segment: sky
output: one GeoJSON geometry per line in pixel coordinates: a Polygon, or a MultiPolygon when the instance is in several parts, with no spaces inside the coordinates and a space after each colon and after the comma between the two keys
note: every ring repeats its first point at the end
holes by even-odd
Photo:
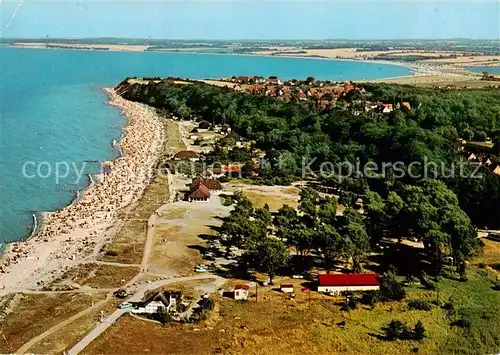
{"type": "Polygon", "coordinates": [[[190,39],[366,39],[482,38],[498,39],[500,35],[500,0],[443,1],[377,0],[310,1],[304,0],[216,0],[177,1],[165,0],[24,0],[0,0],[0,29],[2,37],[52,38],[111,37],[134,38],[190,39]]]}

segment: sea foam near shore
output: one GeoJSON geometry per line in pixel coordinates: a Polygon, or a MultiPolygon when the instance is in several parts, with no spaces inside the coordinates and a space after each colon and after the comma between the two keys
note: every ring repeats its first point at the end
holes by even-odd
{"type": "Polygon", "coordinates": [[[125,100],[112,89],[105,89],[110,97],[108,103],[122,110],[122,114],[127,120],[120,146],[122,156],[108,163],[109,173],[99,175],[94,183],[87,188],[74,203],[56,212],[44,213],[42,223],[36,233],[27,241],[13,243],[7,246],[0,265],[0,284],[2,288],[30,288],[42,285],[63,272],[65,267],[95,258],[106,237],[106,232],[116,221],[119,212],[139,198],[150,181],[152,171],[163,149],[164,135],[161,122],[153,109],[143,105],[125,100]]]}

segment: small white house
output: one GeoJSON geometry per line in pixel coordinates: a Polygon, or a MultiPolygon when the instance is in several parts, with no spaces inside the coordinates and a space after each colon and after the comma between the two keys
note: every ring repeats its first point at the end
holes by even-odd
{"type": "Polygon", "coordinates": [[[237,285],[234,290],[234,299],[237,300],[247,300],[249,295],[249,286],[247,285],[237,285]]]}
{"type": "Polygon", "coordinates": [[[331,293],[338,295],[344,292],[371,291],[379,290],[380,286],[379,278],[379,274],[318,274],[318,292],[331,293]]]}
{"type": "Polygon", "coordinates": [[[280,291],[284,293],[292,293],[294,292],[294,288],[293,284],[281,284],[280,287],[280,291]]]}
{"type": "Polygon", "coordinates": [[[168,292],[160,291],[155,293],[150,294],[147,298],[142,301],[135,304],[135,308],[130,312],[140,314],[153,314],[157,312],[159,308],[165,308],[169,312],[176,312],[178,302],[180,302],[181,298],[180,292],[168,292]]]}

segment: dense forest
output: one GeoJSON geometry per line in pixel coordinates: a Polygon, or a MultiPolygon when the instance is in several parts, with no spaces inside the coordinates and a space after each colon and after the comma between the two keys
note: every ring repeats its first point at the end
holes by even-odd
{"type": "MultiPolygon", "coordinates": [[[[400,109],[388,114],[363,114],[354,116],[348,106],[356,105],[356,101],[350,101],[328,110],[320,110],[311,102],[285,102],[264,96],[238,93],[230,89],[195,83],[188,85],[173,84],[167,81],[145,85],[136,84],[130,85],[125,81],[120,84],[122,95],[128,99],[146,103],[152,106],[169,111],[184,119],[193,117],[217,124],[228,124],[238,134],[255,142],[255,147],[266,151],[266,162],[259,172],[259,177],[270,183],[285,183],[302,178],[304,164],[308,171],[318,171],[323,162],[362,164],[373,162],[378,164],[402,162],[404,173],[398,173],[393,168],[377,171],[369,177],[361,176],[338,180],[337,175],[345,172],[337,171],[327,176],[317,176],[323,184],[333,186],[341,184],[343,190],[349,190],[361,196],[368,189],[376,193],[385,201],[391,192],[403,191],[407,185],[416,185],[422,180],[425,166],[409,166],[411,162],[426,162],[444,166],[444,171],[430,178],[438,178],[456,194],[459,205],[478,227],[498,228],[500,224],[500,178],[492,173],[491,168],[484,166],[479,169],[482,178],[478,179],[467,177],[477,168],[469,164],[458,154],[456,144],[457,138],[484,140],[488,137],[496,144],[500,137],[500,91],[496,89],[458,90],[445,90],[383,84],[363,84],[366,91],[364,99],[377,100],[388,103],[407,101],[411,104],[412,110],[400,109]],[[457,169],[453,175],[452,167],[459,164],[466,173],[459,174],[457,169]]],[[[491,155],[494,163],[498,164],[498,150],[491,155]]]]}

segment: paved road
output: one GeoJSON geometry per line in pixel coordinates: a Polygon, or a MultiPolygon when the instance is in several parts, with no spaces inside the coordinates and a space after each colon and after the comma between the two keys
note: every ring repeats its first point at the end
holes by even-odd
{"type": "MultiPolygon", "coordinates": [[[[132,296],[128,301],[137,302],[142,300],[147,291],[156,289],[168,284],[187,281],[208,279],[215,278],[216,280],[213,285],[214,291],[226,280],[218,276],[210,274],[187,277],[173,278],[159,281],[148,284],[139,289],[139,291],[132,296]]],[[[128,310],[123,310],[117,309],[101,323],[89,333],[72,348],[67,353],[67,355],[76,355],[82,351],[93,341],[115,322],[124,314],[128,312],[128,310]]]]}

